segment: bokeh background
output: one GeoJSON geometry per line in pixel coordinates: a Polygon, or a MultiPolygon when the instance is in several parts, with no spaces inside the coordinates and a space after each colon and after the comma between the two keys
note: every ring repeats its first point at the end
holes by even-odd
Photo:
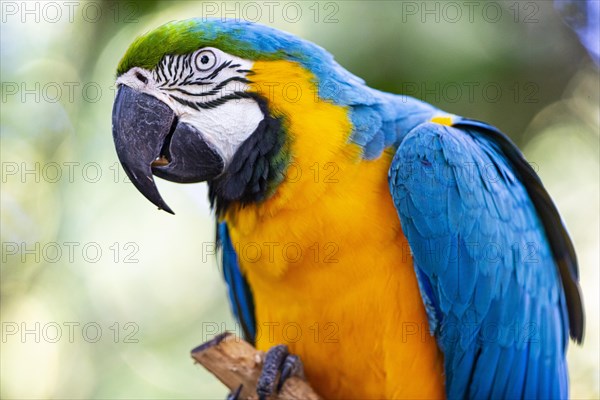
{"type": "Polygon", "coordinates": [[[214,378],[190,361],[189,350],[220,330],[237,330],[230,314],[218,266],[206,245],[214,238],[214,225],[206,197],[206,185],[178,185],[160,181],[159,188],[177,216],[158,211],[126,181],[114,151],[111,133],[111,112],[116,64],[134,37],[170,20],[204,16],[258,20],[314,41],[329,50],[343,66],[361,77],[372,87],[418,97],[451,112],[491,122],[509,134],[536,168],[556,202],[574,240],[581,266],[581,280],[587,313],[585,345],[569,347],[572,398],[599,398],[599,247],[598,2],[582,2],[479,2],[467,7],[463,2],[392,2],[360,1],[295,3],[166,1],[17,2],[5,1],[1,5],[1,245],[1,397],[5,399],[44,398],[76,399],[224,398],[226,391],[214,378]]]}

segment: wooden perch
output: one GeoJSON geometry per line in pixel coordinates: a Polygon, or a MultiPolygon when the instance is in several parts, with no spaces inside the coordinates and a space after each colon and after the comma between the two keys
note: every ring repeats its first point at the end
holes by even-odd
{"type": "MultiPolygon", "coordinates": [[[[258,398],[256,392],[256,385],[261,372],[264,353],[257,350],[248,343],[229,332],[225,332],[192,350],[192,358],[203,366],[214,375],[233,392],[243,385],[239,398],[254,400],[258,398]]],[[[321,400],[320,396],[316,394],[306,381],[298,377],[292,376],[285,382],[280,392],[271,399],[276,400],[321,400]]]]}

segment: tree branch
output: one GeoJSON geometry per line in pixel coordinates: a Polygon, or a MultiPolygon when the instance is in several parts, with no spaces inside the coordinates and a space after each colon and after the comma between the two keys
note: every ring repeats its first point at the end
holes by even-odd
{"type": "MultiPolygon", "coordinates": [[[[256,386],[261,372],[264,353],[257,350],[248,343],[229,332],[225,332],[192,350],[191,356],[195,361],[203,366],[214,375],[233,392],[243,385],[240,395],[240,399],[257,399],[256,386]]],[[[292,376],[285,382],[280,392],[271,399],[276,400],[321,400],[320,396],[316,394],[306,381],[298,377],[292,376]]]]}

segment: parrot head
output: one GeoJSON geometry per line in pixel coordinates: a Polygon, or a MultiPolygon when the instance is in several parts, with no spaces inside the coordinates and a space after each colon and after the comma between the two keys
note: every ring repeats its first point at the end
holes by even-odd
{"type": "Polygon", "coordinates": [[[338,81],[349,81],[347,74],[324,49],[291,35],[262,25],[239,21],[190,19],[166,24],[138,38],[132,43],[120,62],[117,71],[117,91],[112,114],[113,136],[119,160],[131,181],[144,196],[161,209],[173,213],[157,191],[154,176],[178,183],[208,182],[211,201],[222,209],[233,203],[245,204],[259,201],[271,195],[282,181],[292,156],[290,146],[294,136],[288,128],[288,115],[296,113],[285,110],[288,104],[302,110],[302,102],[314,100],[313,93],[303,93],[302,99],[289,101],[289,88],[287,105],[276,106],[278,102],[269,96],[275,86],[279,91],[291,82],[312,87],[323,97],[324,89],[319,86],[326,74],[338,81]]]}

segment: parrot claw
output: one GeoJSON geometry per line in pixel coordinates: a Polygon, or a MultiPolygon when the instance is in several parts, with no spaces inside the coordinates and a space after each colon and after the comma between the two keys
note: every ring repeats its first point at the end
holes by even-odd
{"type": "Polygon", "coordinates": [[[228,394],[228,395],[226,398],[226,400],[239,400],[240,394],[242,390],[243,386],[242,383],[236,390],[228,394]]]}
{"type": "Polygon", "coordinates": [[[268,350],[265,357],[261,374],[257,384],[257,393],[260,400],[265,400],[270,396],[279,392],[282,388],[286,380],[293,376],[298,376],[304,378],[304,372],[302,363],[299,357],[290,354],[286,345],[277,345],[268,350]]]}

